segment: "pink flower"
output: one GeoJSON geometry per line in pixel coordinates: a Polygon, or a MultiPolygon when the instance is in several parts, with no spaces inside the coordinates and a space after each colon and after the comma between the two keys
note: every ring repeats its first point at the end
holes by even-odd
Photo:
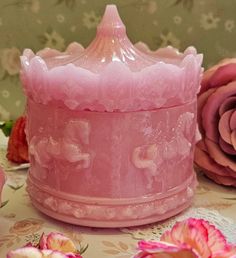
{"type": "Polygon", "coordinates": [[[232,258],[236,253],[236,246],[230,245],[227,242],[223,234],[212,225],[210,225],[207,221],[200,219],[195,219],[191,218],[181,222],[177,222],[170,231],[166,231],[161,237],[161,242],[145,241],[141,241],[138,246],[139,252],[134,258],[175,258],[232,258]]]}
{"type": "Polygon", "coordinates": [[[168,243],[163,242],[145,241],[140,241],[138,245],[138,247],[140,251],[137,255],[134,256],[134,258],[181,258],[202,258],[194,252],[195,251],[188,248],[187,248],[183,245],[179,247],[177,246],[172,245],[168,243]]]}
{"type": "Polygon", "coordinates": [[[51,233],[48,235],[43,234],[41,237],[39,244],[40,249],[47,249],[60,251],[66,253],[76,253],[77,251],[77,249],[72,240],[60,233],[51,233]]]}
{"type": "Polygon", "coordinates": [[[60,233],[51,233],[48,235],[42,234],[41,239],[40,237],[39,248],[42,249],[47,249],[60,251],[66,254],[68,258],[81,258],[83,257],[79,254],[75,245],[71,239],[67,237],[60,233]]]}
{"type": "MultiPolygon", "coordinates": [[[[82,258],[72,240],[60,233],[51,233],[48,235],[42,234],[38,244],[34,246],[30,243],[28,243],[25,247],[21,248],[18,249],[14,251],[10,251],[7,255],[7,258],[82,258]]],[[[86,248],[82,250],[85,252],[86,248]]]]}
{"type": "Polygon", "coordinates": [[[202,84],[202,88],[198,98],[198,123],[202,138],[196,145],[195,154],[195,163],[201,168],[202,168],[205,174],[219,184],[236,186],[236,164],[235,160],[236,154],[236,78],[236,59],[226,59],[204,73],[202,84]]]}

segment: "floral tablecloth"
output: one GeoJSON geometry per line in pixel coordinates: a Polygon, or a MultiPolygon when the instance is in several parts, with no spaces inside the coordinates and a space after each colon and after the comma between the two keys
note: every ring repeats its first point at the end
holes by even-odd
{"type": "Polygon", "coordinates": [[[216,185],[200,174],[199,175],[199,184],[193,205],[192,207],[178,216],[162,223],[156,223],[151,225],[140,227],[121,229],[100,229],[75,226],[56,221],[42,214],[33,207],[25,189],[26,183],[27,169],[16,170],[12,171],[12,164],[7,163],[5,156],[7,139],[0,133],[0,164],[5,167],[6,171],[7,179],[2,195],[2,206],[0,209],[0,258],[5,257],[7,250],[19,247],[30,241],[35,242],[43,232],[59,231],[67,235],[71,238],[79,245],[84,246],[88,244],[89,246],[83,258],[106,258],[110,257],[121,258],[127,258],[132,256],[135,252],[136,245],[139,239],[145,238],[148,239],[157,239],[162,232],[176,221],[189,216],[202,217],[211,221],[223,230],[231,242],[236,242],[236,189],[223,187],[216,185]]]}

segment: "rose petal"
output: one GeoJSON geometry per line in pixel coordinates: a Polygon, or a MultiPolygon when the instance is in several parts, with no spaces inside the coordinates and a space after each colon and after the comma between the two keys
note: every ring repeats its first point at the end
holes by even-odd
{"type": "Polygon", "coordinates": [[[219,147],[219,145],[209,139],[205,138],[205,143],[207,147],[209,154],[214,160],[217,163],[225,167],[229,167],[231,169],[236,172],[236,163],[232,160],[223,152],[222,151],[219,147]]]}
{"type": "Polygon", "coordinates": [[[202,150],[206,152],[208,151],[206,146],[203,140],[199,140],[201,141],[197,142],[196,146],[202,150]]]}
{"type": "Polygon", "coordinates": [[[231,141],[234,149],[236,150],[236,130],[234,130],[231,134],[231,141]]]}
{"type": "MultiPolygon", "coordinates": [[[[219,144],[222,150],[228,154],[231,155],[236,155],[236,150],[232,147],[233,146],[227,143],[220,137],[219,140],[219,144]]],[[[229,136],[232,137],[232,134],[229,136]]],[[[232,140],[231,141],[232,143],[232,140]]]]}
{"type": "Polygon", "coordinates": [[[234,63],[230,63],[223,66],[219,67],[211,77],[209,81],[209,83],[211,86],[212,87],[218,87],[226,84],[230,82],[235,80],[236,78],[236,64],[234,63]]]}
{"type": "Polygon", "coordinates": [[[83,258],[80,254],[76,254],[69,253],[65,254],[67,255],[67,258],[83,258]]]}
{"type": "Polygon", "coordinates": [[[221,250],[217,252],[212,255],[212,258],[236,258],[236,246],[232,245],[228,245],[227,247],[222,250],[221,250]]]}
{"type": "Polygon", "coordinates": [[[143,240],[138,242],[138,249],[142,251],[147,251],[151,253],[157,252],[155,251],[157,250],[164,250],[175,251],[179,250],[178,246],[168,243],[160,241],[147,241],[143,240]]]}
{"type": "Polygon", "coordinates": [[[43,250],[41,251],[43,255],[42,257],[45,258],[68,258],[68,257],[67,255],[62,253],[58,251],[48,250],[43,250]]]}
{"type": "MultiPolygon", "coordinates": [[[[236,129],[236,112],[234,112],[233,113],[230,118],[230,123],[229,121],[230,128],[232,131],[236,129]]],[[[235,111],[235,109],[233,110],[235,111]]]]}
{"type": "Polygon", "coordinates": [[[7,258],[43,258],[42,253],[37,248],[31,247],[23,247],[25,248],[20,248],[14,251],[10,251],[7,255],[7,258]]]}
{"type": "Polygon", "coordinates": [[[47,236],[43,233],[40,238],[39,243],[39,248],[42,249],[47,249],[48,248],[47,245],[47,236]]]}
{"type": "Polygon", "coordinates": [[[221,136],[223,140],[229,144],[231,144],[231,132],[230,123],[231,117],[234,112],[234,110],[228,110],[230,111],[226,111],[221,117],[219,121],[218,128],[221,136]]]}
{"type": "Polygon", "coordinates": [[[219,116],[218,111],[219,107],[223,102],[224,100],[232,95],[236,94],[236,81],[230,83],[226,86],[223,86],[219,88],[213,93],[210,95],[202,111],[202,123],[204,128],[206,132],[206,136],[211,140],[215,142],[218,142],[219,133],[216,129],[218,124],[219,116]]]}
{"type": "Polygon", "coordinates": [[[227,246],[227,242],[225,237],[221,232],[221,231],[217,229],[214,225],[210,224],[208,221],[202,220],[202,222],[204,226],[207,230],[208,234],[208,246],[209,246],[212,253],[215,253],[226,248],[227,246]]]}
{"type": "Polygon", "coordinates": [[[219,115],[222,116],[222,114],[231,109],[234,109],[235,108],[236,98],[236,97],[230,97],[226,99],[225,100],[221,105],[219,109],[219,115]]]}
{"type": "Polygon", "coordinates": [[[167,258],[201,258],[194,251],[189,248],[185,246],[177,247],[179,246],[172,245],[168,243],[163,242],[145,241],[140,241],[138,245],[140,252],[133,258],[142,258],[146,257],[146,258],[150,257],[150,258],[154,257],[167,258]]]}
{"type": "Polygon", "coordinates": [[[47,237],[47,245],[48,249],[54,250],[61,251],[65,253],[75,253],[77,250],[74,244],[71,239],[70,239],[62,234],[58,233],[50,233],[47,237]]]}
{"type": "Polygon", "coordinates": [[[217,70],[219,68],[232,63],[236,63],[236,59],[234,58],[227,58],[222,60],[217,64],[213,66],[209,69],[204,72],[203,78],[201,84],[202,85],[200,94],[201,93],[205,91],[214,86],[211,82],[212,77],[217,70]]]}
{"type": "Polygon", "coordinates": [[[236,179],[232,177],[228,176],[221,176],[206,170],[204,170],[205,175],[214,181],[218,184],[224,185],[227,186],[235,186],[236,188],[236,179]]]}
{"type": "Polygon", "coordinates": [[[209,96],[214,92],[215,92],[216,89],[209,89],[209,90],[203,93],[198,97],[197,104],[197,118],[199,129],[199,131],[202,133],[200,134],[204,134],[204,130],[202,126],[202,110],[207,101],[209,96]]]}
{"type": "Polygon", "coordinates": [[[176,223],[170,231],[166,231],[161,237],[161,241],[167,242],[178,246],[184,244],[185,244],[190,247],[198,253],[200,257],[208,257],[212,254],[208,246],[208,233],[202,222],[202,220],[198,220],[192,218],[185,221],[179,222],[176,223]]]}
{"type": "Polygon", "coordinates": [[[204,173],[206,170],[216,174],[217,175],[224,176],[235,177],[236,179],[236,173],[230,169],[222,166],[217,163],[209,156],[207,152],[201,149],[197,143],[195,150],[195,155],[194,160],[197,165],[204,170],[204,173]]]}
{"type": "Polygon", "coordinates": [[[203,77],[201,83],[201,88],[200,93],[201,95],[204,91],[205,92],[211,88],[211,84],[210,86],[209,81],[210,79],[214,73],[216,68],[214,66],[208,70],[204,72],[203,77]]]}

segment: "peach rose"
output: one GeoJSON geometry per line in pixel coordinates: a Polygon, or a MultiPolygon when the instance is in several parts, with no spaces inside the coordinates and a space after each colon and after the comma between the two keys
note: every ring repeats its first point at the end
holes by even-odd
{"type": "Polygon", "coordinates": [[[195,162],[209,178],[220,184],[227,185],[236,186],[236,106],[236,59],[226,59],[205,72],[202,81],[202,88],[198,98],[198,120],[199,128],[202,138],[196,145],[195,154],[195,162]]]}
{"type": "Polygon", "coordinates": [[[43,221],[38,219],[29,218],[29,219],[22,220],[15,223],[10,229],[10,233],[13,233],[19,235],[25,235],[34,233],[38,231],[42,228],[43,221]]]}
{"type": "Polygon", "coordinates": [[[2,50],[2,54],[1,59],[2,68],[10,75],[15,75],[19,73],[20,69],[20,57],[21,53],[20,50],[15,47],[11,47],[13,48],[7,48],[2,50]]]}

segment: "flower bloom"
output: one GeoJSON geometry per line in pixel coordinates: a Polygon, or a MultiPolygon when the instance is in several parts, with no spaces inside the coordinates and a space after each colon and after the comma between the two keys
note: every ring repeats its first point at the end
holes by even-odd
{"type": "Polygon", "coordinates": [[[195,163],[201,168],[207,176],[219,184],[236,186],[236,164],[235,160],[236,154],[236,78],[236,59],[226,59],[221,62],[204,73],[201,92],[198,97],[198,119],[199,129],[203,138],[197,143],[195,151],[195,163]]]}
{"type": "Polygon", "coordinates": [[[79,253],[75,245],[71,239],[59,233],[51,233],[48,235],[42,234],[38,244],[34,246],[30,243],[26,246],[13,251],[11,251],[7,254],[7,258],[82,258],[82,257],[79,253]]]}
{"type": "MultiPolygon", "coordinates": [[[[26,138],[25,130],[26,122],[26,117],[22,116],[21,115],[16,121],[13,126],[8,143],[7,154],[7,159],[11,161],[17,163],[25,163],[29,162],[28,151],[28,146],[26,138]]],[[[25,221],[26,225],[30,224],[34,224],[36,223],[29,221],[25,221]]]]}
{"type": "Polygon", "coordinates": [[[191,218],[181,222],[177,222],[170,231],[166,231],[161,237],[161,241],[157,242],[153,241],[140,241],[138,245],[139,252],[133,258],[201,258],[234,258],[236,253],[236,246],[228,244],[223,234],[212,225],[210,225],[207,221],[200,219],[195,219],[191,218]]]}

